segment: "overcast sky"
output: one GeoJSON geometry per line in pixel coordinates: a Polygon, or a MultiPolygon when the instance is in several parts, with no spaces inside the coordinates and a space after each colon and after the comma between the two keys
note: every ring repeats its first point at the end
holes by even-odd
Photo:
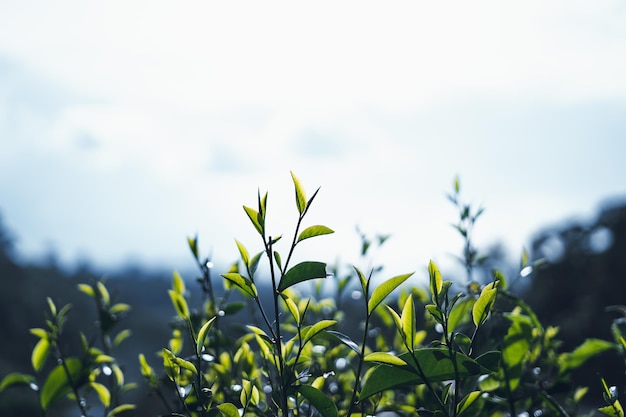
{"type": "Polygon", "coordinates": [[[357,225],[367,233],[390,233],[392,237],[376,257],[392,274],[424,269],[429,259],[444,263],[462,244],[450,226],[456,215],[445,196],[459,174],[464,199],[487,208],[476,229],[476,240],[483,246],[502,240],[515,257],[538,229],[571,218],[592,219],[602,200],[626,196],[626,3],[620,0],[599,1],[449,2],[166,2],[4,1],[0,3],[0,210],[4,223],[15,234],[18,254],[33,259],[54,250],[65,264],[87,259],[105,269],[134,260],[176,269],[192,265],[184,239],[198,232],[202,249],[226,263],[237,259],[235,237],[255,253],[261,246],[241,206],[255,206],[257,190],[269,191],[268,214],[272,234],[290,234],[297,215],[289,171],[294,170],[309,193],[322,186],[307,224],[326,224],[337,233],[303,243],[301,256],[358,263],[357,225]]]}

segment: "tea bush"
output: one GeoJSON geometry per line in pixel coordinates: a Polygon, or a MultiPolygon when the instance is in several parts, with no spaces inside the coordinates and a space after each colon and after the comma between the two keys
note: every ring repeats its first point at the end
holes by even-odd
{"type": "MultiPolygon", "coordinates": [[[[461,260],[467,275],[464,283],[445,280],[435,262],[428,263],[428,288],[410,284],[412,272],[384,279],[374,278],[381,268],[364,271],[355,266],[345,273],[320,261],[293,262],[295,250],[306,240],[334,233],[325,225],[304,225],[319,188],[309,198],[297,177],[292,173],[297,216],[292,234],[284,239],[266,228],[268,194],[257,193],[256,207],[242,207],[259,237],[258,250],[251,252],[243,242],[235,241],[240,259],[218,278],[213,277],[211,259],[201,256],[197,237],[187,239],[199,272],[198,285],[203,297],[199,305],[190,305],[188,283],[176,272],[169,293],[174,315],[169,343],[156,355],[140,353],[137,364],[145,380],[141,386],[161,404],[160,415],[228,417],[251,416],[449,416],[563,416],[594,415],[594,410],[583,410],[579,404],[589,389],[602,391],[606,404],[598,404],[598,411],[609,416],[624,416],[616,388],[600,377],[585,387],[571,386],[570,376],[590,358],[608,350],[625,351],[626,345],[619,318],[613,327],[614,341],[588,339],[570,353],[559,351],[558,328],[543,325],[529,306],[510,290],[505,275],[494,270],[491,281],[483,285],[474,280],[474,270],[483,262],[471,239],[474,226],[483,211],[461,201],[458,179],[449,198],[459,211],[459,221],[454,226],[465,241],[461,260]],[[347,290],[359,291],[357,311],[341,307],[347,290]],[[269,277],[271,291],[267,294],[260,290],[260,276],[269,277]],[[335,286],[329,296],[322,289],[321,281],[335,286]],[[313,290],[303,296],[305,281],[314,283],[313,290]],[[240,322],[245,311],[250,322],[240,322]]],[[[37,399],[43,415],[55,415],[60,404],[71,400],[81,416],[119,416],[136,414],[136,405],[125,400],[128,390],[140,388],[137,383],[126,381],[124,369],[116,357],[116,350],[132,334],[129,329],[118,330],[131,306],[114,300],[103,280],[80,284],[78,289],[91,298],[99,315],[97,336],[63,334],[64,326],[72,312],[71,304],[59,307],[49,297],[44,327],[29,329],[38,339],[30,355],[34,374],[12,373],[3,377],[0,387],[3,396],[11,388],[25,385],[37,399]],[[65,350],[70,339],[78,341],[80,354],[68,355],[65,350]]],[[[523,253],[520,267],[526,271],[538,266],[523,253]]],[[[384,235],[374,243],[362,234],[364,256],[373,243],[384,244],[384,235]]]]}

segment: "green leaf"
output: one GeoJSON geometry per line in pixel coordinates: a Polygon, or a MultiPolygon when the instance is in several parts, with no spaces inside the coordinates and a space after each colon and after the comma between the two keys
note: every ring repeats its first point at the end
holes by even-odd
{"type": "Polygon", "coordinates": [[[117,314],[131,310],[131,306],[129,304],[123,303],[117,303],[110,308],[109,311],[110,314],[117,314]]]}
{"type": "Polygon", "coordinates": [[[249,268],[249,254],[247,250],[243,244],[237,240],[235,240],[237,246],[242,260],[245,266],[249,268]]]}
{"type": "Polygon", "coordinates": [[[608,350],[617,348],[615,344],[601,339],[590,338],[585,340],[584,342],[573,351],[569,353],[564,353],[560,355],[558,361],[560,365],[560,373],[561,375],[571,370],[576,369],[589,359],[592,357],[608,350]]]}
{"type": "Polygon", "coordinates": [[[310,404],[324,417],[338,417],[338,411],[334,401],[319,390],[309,385],[300,385],[298,388],[298,392],[309,401],[310,404]]]}
{"type": "Polygon", "coordinates": [[[300,313],[296,304],[292,299],[288,297],[284,294],[281,294],[284,301],[287,307],[295,321],[297,326],[301,325],[300,324],[300,313]]]}
{"type": "Polygon", "coordinates": [[[96,284],[99,294],[102,300],[102,302],[104,306],[108,306],[110,302],[110,296],[108,291],[105,285],[100,281],[99,280],[96,284]]]}
{"type": "MultiPolygon", "coordinates": [[[[401,386],[422,384],[424,381],[415,368],[414,359],[418,362],[426,377],[431,383],[455,379],[455,368],[447,348],[421,348],[411,352],[406,352],[397,357],[408,363],[407,367],[380,365],[372,370],[368,375],[360,395],[361,400],[381,392],[401,386]]],[[[474,375],[479,375],[484,372],[488,372],[478,362],[463,354],[458,351],[455,355],[459,379],[474,375]]]]}
{"type": "Polygon", "coordinates": [[[37,372],[40,370],[45,363],[49,352],[50,344],[47,338],[41,338],[38,342],[33,349],[31,355],[31,362],[34,370],[37,372]]]}
{"type": "Polygon", "coordinates": [[[281,292],[290,287],[300,282],[318,278],[324,278],[327,276],[326,269],[326,264],[321,262],[302,262],[289,269],[282,278],[278,286],[278,291],[281,292]]]}
{"type": "Polygon", "coordinates": [[[16,373],[11,373],[5,376],[0,383],[0,392],[12,386],[19,385],[29,385],[35,383],[35,377],[31,375],[14,372],[16,373]]]}
{"type": "Polygon", "coordinates": [[[199,258],[198,241],[198,240],[197,236],[193,237],[194,238],[188,237],[187,239],[188,245],[194,257],[198,262],[199,258]]]}
{"type": "Polygon", "coordinates": [[[443,282],[442,276],[439,269],[435,263],[431,260],[428,265],[428,269],[430,281],[430,289],[432,296],[433,301],[436,302],[437,299],[442,290],[443,282]]]}
{"type": "Polygon", "coordinates": [[[361,286],[364,296],[367,296],[367,293],[369,280],[365,278],[364,274],[358,268],[353,266],[353,268],[357,274],[359,278],[361,286]]]}
{"type": "Polygon", "coordinates": [[[317,236],[331,234],[335,232],[331,229],[322,225],[316,225],[305,228],[298,236],[297,242],[313,237],[317,236]]]}
{"type": "Polygon", "coordinates": [[[244,293],[249,295],[254,298],[258,298],[258,293],[256,287],[252,281],[242,275],[238,273],[226,273],[221,276],[231,282],[243,291],[244,293]]]}
{"type": "Polygon", "coordinates": [[[611,405],[610,405],[597,409],[602,413],[612,417],[624,417],[624,412],[619,400],[617,400],[611,405]]]}
{"type": "Polygon", "coordinates": [[[47,302],[52,316],[55,317],[57,316],[57,309],[53,300],[49,297],[47,297],[47,302]]]}
{"type": "Polygon", "coordinates": [[[95,297],[95,293],[93,287],[90,285],[82,283],[81,283],[79,284],[78,285],[78,289],[92,298],[95,297]]]}
{"type": "Polygon", "coordinates": [[[477,328],[484,323],[487,318],[491,308],[495,300],[497,292],[497,288],[491,285],[487,285],[482,291],[481,294],[474,304],[472,310],[472,318],[474,323],[477,328]]]}
{"type": "Polygon", "coordinates": [[[301,216],[303,214],[306,208],[306,197],[305,192],[299,180],[293,172],[290,172],[293,180],[295,191],[296,202],[297,208],[301,216]]]}
{"type": "Polygon", "coordinates": [[[179,366],[188,370],[197,375],[198,373],[197,369],[194,364],[184,359],[179,357],[175,357],[175,361],[179,366]]]}
{"type": "Polygon", "coordinates": [[[238,409],[234,404],[230,403],[223,403],[225,404],[221,404],[217,405],[217,407],[221,413],[223,417],[240,417],[240,415],[238,409]]]}
{"type": "Polygon", "coordinates": [[[338,323],[334,320],[322,320],[312,325],[304,327],[301,332],[303,341],[302,340],[302,345],[304,345],[319,333],[324,330],[338,323]]]}
{"type": "Polygon", "coordinates": [[[412,295],[410,293],[405,302],[402,312],[401,318],[403,338],[410,351],[411,350],[415,349],[416,321],[416,320],[412,295]]]}
{"type": "Polygon", "coordinates": [[[132,334],[131,330],[127,329],[120,331],[115,337],[112,343],[114,348],[118,347],[122,342],[132,335],[132,334]]]}
{"type": "Polygon", "coordinates": [[[185,291],[185,285],[184,281],[181,276],[177,271],[174,271],[173,274],[172,286],[172,290],[179,294],[184,295],[185,291]]]}
{"type": "Polygon", "coordinates": [[[464,411],[465,411],[477,401],[480,397],[482,393],[481,391],[472,391],[465,396],[457,406],[457,415],[462,415],[464,411]]]}
{"type": "Polygon", "coordinates": [[[258,233],[262,235],[264,233],[264,229],[263,228],[259,222],[259,213],[255,210],[249,207],[245,206],[243,206],[244,209],[249,218],[253,224],[258,233]]]}
{"type": "Polygon", "coordinates": [[[391,278],[387,280],[380,285],[376,287],[371,296],[368,302],[368,314],[372,314],[375,309],[388,295],[411,276],[414,274],[412,273],[408,273],[391,278]]]}
{"type": "Polygon", "coordinates": [[[448,316],[448,330],[451,332],[456,331],[458,327],[466,322],[470,320],[470,311],[472,311],[474,304],[476,300],[471,297],[463,300],[454,305],[448,316]]]}
{"type": "Polygon", "coordinates": [[[196,347],[196,351],[198,355],[202,355],[201,354],[203,350],[204,343],[209,330],[216,318],[217,317],[213,317],[204,324],[201,328],[198,333],[196,347]]]}
{"type": "Polygon", "coordinates": [[[402,359],[397,356],[391,354],[386,352],[374,352],[365,356],[364,359],[365,362],[376,362],[388,365],[397,366],[407,366],[407,363],[402,359]]]}
{"type": "Polygon", "coordinates": [[[111,396],[109,391],[107,387],[100,383],[94,382],[90,382],[89,385],[91,388],[95,390],[102,404],[107,408],[110,406],[110,398],[111,396]]]}
{"type": "MultiPolygon", "coordinates": [[[[72,391],[63,364],[59,364],[50,373],[44,383],[40,396],[40,403],[41,407],[45,412],[55,402],[72,391]]],[[[80,376],[82,369],[82,365],[80,360],[76,358],[69,358],[64,362],[69,372],[71,380],[77,385],[80,381],[80,376]]]]}
{"type": "Polygon", "coordinates": [[[136,409],[136,405],[132,404],[122,404],[112,409],[107,415],[107,417],[114,417],[126,411],[128,411],[136,409]]]}
{"type": "Polygon", "coordinates": [[[174,307],[177,313],[180,318],[185,319],[189,318],[189,309],[186,301],[183,295],[179,293],[174,290],[168,290],[169,294],[174,307]]]}
{"type": "Polygon", "coordinates": [[[48,339],[48,332],[45,330],[41,328],[31,328],[30,331],[30,333],[42,339],[48,339]]]}
{"type": "Polygon", "coordinates": [[[180,367],[176,359],[177,359],[175,355],[169,350],[165,348],[162,349],[163,356],[163,360],[164,368],[168,377],[171,381],[176,382],[176,378],[180,375],[180,367]]]}

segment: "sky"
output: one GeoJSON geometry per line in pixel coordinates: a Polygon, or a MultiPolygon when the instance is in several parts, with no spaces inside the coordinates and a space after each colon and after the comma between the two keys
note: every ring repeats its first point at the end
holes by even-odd
{"type": "Polygon", "coordinates": [[[258,191],[268,191],[268,225],[273,235],[291,236],[297,218],[290,172],[296,173],[309,195],[321,187],[304,225],[324,224],[336,233],[303,242],[297,256],[333,263],[337,260],[362,267],[356,226],[369,235],[390,233],[391,237],[369,262],[382,263],[390,274],[424,270],[430,258],[445,265],[463,244],[451,226],[457,213],[445,197],[458,175],[463,200],[486,209],[473,235],[480,249],[500,241],[515,258],[541,228],[572,219],[592,220],[604,201],[626,197],[626,24],[626,3],[618,0],[582,1],[375,2],[363,1],[278,2],[0,1],[0,212],[4,224],[14,236],[16,252],[24,259],[41,259],[52,253],[65,266],[87,261],[105,270],[132,263],[179,269],[192,264],[185,238],[198,234],[201,250],[220,263],[237,260],[236,238],[256,253],[261,244],[241,206],[255,206],[258,191]]]}

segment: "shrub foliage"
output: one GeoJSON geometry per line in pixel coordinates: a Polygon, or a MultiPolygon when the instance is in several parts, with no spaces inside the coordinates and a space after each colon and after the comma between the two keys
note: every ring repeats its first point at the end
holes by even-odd
{"type": "MultiPolygon", "coordinates": [[[[29,330],[37,339],[31,355],[33,374],[13,373],[4,376],[0,384],[3,396],[12,387],[25,386],[36,396],[43,415],[54,415],[60,402],[72,401],[82,416],[110,417],[135,414],[135,405],[124,400],[129,389],[145,389],[161,403],[160,415],[228,417],[251,416],[464,416],[572,416],[585,414],[579,404],[589,389],[602,391],[605,401],[596,410],[610,416],[624,416],[617,389],[600,377],[585,387],[570,386],[570,376],[589,359],[608,350],[625,351],[626,341],[616,325],[613,340],[587,339],[571,352],[560,352],[557,328],[544,326],[529,306],[508,288],[506,276],[494,270],[491,281],[482,285],[473,280],[473,270],[482,262],[471,240],[473,227],[483,211],[461,202],[459,180],[455,180],[450,200],[459,210],[459,222],[454,226],[465,241],[461,261],[468,275],[464,283],[445,280],[435,262],[428,263],[428,287],[411,284],[412,272],[388,278],[379,278],[380,268],[364,271],[355,266],[344,271],[320,261],[294,262],[294,252],[305,241],[334,233],[327,225],[307,225],[306,218],[320,188],[309,197],[298,178],[292,173],[296,212],[295,228],[290,236],[273,235],[266,227],[268,193],[258,193],[255,207],[242,207],[259,238],[257,251],[250,251],[244,243],[236,241],[239,258],[227,271],[214,278],[210,259],[201,256],[197,237],[187,239],[199,272],[198,284],[203,296],[200,305],[190,305],[188,283],[176,272],[169,293],[173,315],[169,343],[154,353],[140,354],[137,363],[145,380],[141,385],[126,380],[123,366],[116,360],[116,349],[132,335],[130,329],[119,329],[131,306],[113,300],[103,280],[78,285],[78,289],[93,301],[98,313],[98,336],[63,334],[65,323],[73,312],[71,305],[58,306],[48,297],[44,326],[29,330]],[[357,300],[356,309],[341,307],[349,290],[357,300]],[[69,339],[79,343],[78,354],[66,354],[69,339]],[[271,291],[266,293],[260,290],[261,277],[270,279],[271,291]]],[[[536,266],[524,252],[519,268],[527,271],[536,266]]],[[[373,242],[362,235],[364,256],[373,242]]],[[[386,236],[379,236],[377,244],[383,244],[386,236]]]]}

